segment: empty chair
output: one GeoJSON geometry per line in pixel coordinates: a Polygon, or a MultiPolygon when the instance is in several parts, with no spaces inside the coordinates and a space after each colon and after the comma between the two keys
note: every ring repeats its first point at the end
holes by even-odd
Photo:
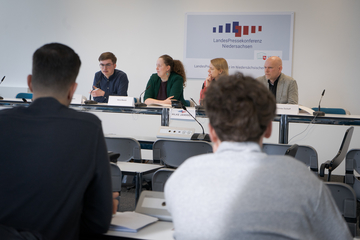
{"type": "Polygon", "coordinates": [[[326,185],[329,189],[334,199],[337,206],[344,218],[348,225],[350,231],[353,237],[357,236],[356,235],[357,223],[357,218],[356,214],[357,208],[357,201],[356,196],[354,191],[351,187],[344,183],[326,182],[326,185]]]}
{"type": "Polygon", "coordinates": [[[334,158],[323,163],[320,167],[320,177],[324,177],[324,173],[325,169],[328,169],[328,176],[327,181],[330,181],[331,176],[331,172],[338,166],[339,166],[345,157],[347,153],[350,143],[354,129],[354,127],[351,127],[346,130],[346,131],[338,152],[334,158]]]}
{"type": "MultiPolygon", "coordinates": [[[[304,145],[297,145],[297,150],[294,158],[302,162],[308,166],[315,174],[318,174],[318,156],[316,151],[313,147],[304,145]]],[[[275,144],[263,143],[263,152],[264,152],[269,155],[285,155],[286,151],[293,145],[281,144],[275,144]]]]}
{"type": "Polygon", "coordinates": [[[118,161],[126,162],[127,161],[133,160],[136,162],[141,162],[141,149],[140,145],[138,141],[132,138],[117,138],[105,137],[105,139],[108,151],[111,151],[115,153],[120,153],[120,157],[119,157],[118,161]]]}
{"type": "Polygon", "coordinates": [[[354,169],[359,175],[360,173],[360,149],[351,149],[346,155],[346,159],[345,161],[346,165],[346,169],[345,182],[353,188],[356,194],[358,201],[360,201],[360,182],[357,177],[355,177],[354,173],[354,169]]]}
{"type": "Polygon", "coordinates": [[[112,191],[115,192],[119,192],[119,197],[117,197],[117,199],[119,202],[118,207],[118,211],[119,209],[120,201],[121,185],[122,177],[122,173],[120,169],[116,164],[112,163],[110,163],[111,176],[112,186],[112,191]]]}
{"type": "Polygon", "coordinates": [[[167,166],[176,168],[180,166],[184,161],[190,157],[202,154],[208,153],[212,153],[212,146],[210,143],[203,141],[179,140],[169,140],[161,139],[154,142],[153,147],[153,159],[154,163],[159,163],[164,164],[167,166]]]}
{"type": "Polygon", "coordinates": [[[175,170],[176,169],[170,168],[163,168],[158,170],[153,174],[152,181],[152,190],[155,191],[163,192],[165,184],[168,179],[175,170]]]}

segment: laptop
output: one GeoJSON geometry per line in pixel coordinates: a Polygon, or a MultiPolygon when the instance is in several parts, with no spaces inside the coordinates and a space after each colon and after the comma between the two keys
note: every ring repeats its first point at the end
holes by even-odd
{"type": "Polygon", "coordinates": [[[148,191],[142,191],[140,196],[136,207],[135,212],[155,217],[162,221],[172,221],[172,219],[170,214],[167,210],[166,205],[164,194],[164,192],[148,191]]]}

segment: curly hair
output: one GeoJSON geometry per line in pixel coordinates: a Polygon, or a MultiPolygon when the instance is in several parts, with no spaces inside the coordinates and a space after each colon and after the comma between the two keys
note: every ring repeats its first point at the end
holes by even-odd
{"type": "Polygon", "coordinates": [[[214,81],[208,88],[204,99],[206,112],[211,125],[214,129],[218,137],[222,141],[229,141],[242,142],[249,141],[258,142],[269,124],[275,116],[276,108],[276,102],[272,93],[262,84],[251,77],[246,77],[239,73],[233,75],[220,77],[218,81],[214,81]]]}
{"type": "Polygon", "coordinates": [[[186,76],[184,67],[181,61],[179,60],[173,60],[173,58],[168,55],[161,55],[163,56],[158,57],[163,59],[164,63],[166,66],[170,66],[170,71],[172,71],[180,75],[183,79],[183,86],[185,89],[186,83],[186,76]]]}

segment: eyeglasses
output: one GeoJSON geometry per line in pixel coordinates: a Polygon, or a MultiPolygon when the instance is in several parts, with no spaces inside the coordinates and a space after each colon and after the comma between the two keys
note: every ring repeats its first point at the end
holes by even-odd
{"type": "Polygon", "coordinates": [[[109,63],[107,64],[99,64],[100,68],[109,67],[113,65],[114,64],[109,63]]]}

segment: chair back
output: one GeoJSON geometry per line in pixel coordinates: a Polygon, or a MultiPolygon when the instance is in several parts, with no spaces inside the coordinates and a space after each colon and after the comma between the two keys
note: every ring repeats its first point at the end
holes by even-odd
{"type": "Polygon", "coordinates": [[[122,177],[122,173],[120,169],[116,164],[112,163],[110,163],[111,176],[112,184],[112,191],[115,192],[121,192],[121,185],[122,177]]]}
{"type": "Polygon", "coordinates": [[[176,169],[170,168],[163,168],[158,170],[153,174],[152,181],[152,191],[154,191],[163,192],[165,184],[168,179],[175,170],[176,169]]]}
{"type": "Polygon", "coordinates": [[[112,187],[112,192],[119,192],[119,196],[116,197],[116,200],[118,200],[117,211],[121,210],[120,209],[120,198],[122,179],[122,173],[120,169],[117,164],[111,163],[110,164],[111,177],[112,187]]]}
{"type": "Polygon", "coordinates": [[[334,170],[337,166],[341,165],[340,164],[344,159],[347,153],[350,143],[353,134],[354,128],[355,127],[351,127],[349,128],[348,128],[344,135],[344,137],[338,152],[335,157],[331,160],[332,164],[332,170],[334,170]]]}
{"type": "Polygon", "coordinates": [[[171,140],[161,139],[154,142],[153,147],[153,159],[154,163],[159,163],[163,164],[167,166],[176,168],[180,166],[185,160],[193,156],[208,153],[212,153],[212,146],[210,143],[203,141],[179,140],[171,140]]]}
{"type": "MultiPolygon", "coordinates": [[[[295,155],[295,159],[296,159],[302,162],[308,166],[315,174],[318,174],[318,156],[316,151],[313,147],[305,145],[298,145],[298,148],[295,155]]],[[[263,152],[264,152],[269,155],[285,155],[286,151],[293,145],[283,144],[275,144],[263,143],[263,152]]]]}
{"type": "Polygon", "coordinates": [[[350,143],[354,129],[354,127],[349,127],[346,131],[338,152],[335,157],[331,160],[329,160],[321,164],[320,169],[320,177],[324,177],[325,171],[325,169],[328,169],[328,176],[327,181],[330,181],[331,177],[331,172],[339,166],[340,164],[344,159],[347,153],[350,143]]]}
{"type": "Polygon", "coordinates": [[[18,98],[22,99],[23,98],[28,99],[32,99],[33,97],[33,93],[18,93],[16,96],[16,98],[18,98]]]}
{"type": "Polygon", "coordinates": [[[337,206],[344,218],[348,225],[350,231],[353,237],[357,236],[356,235],[357,223],[357,218],[356,214],[357,208],[357,202],[356,195],[353,189],[349,186],[347,184],[334,182],[325,182],[325,185],[328,187],[337,206]]]}
{"type": "Polygon", "coordinates": [[[117,138],[105,137],[105,139],[108,151],[111,151],[115,153],[120,153],[120,156],[118,160],[124,162],[132,160],[132,159],[136,162],[141,162],[141,149],[140,144],[136,139],[130,138],[117,138]]]}
{"type": "Polygon", "coordinates": [[[345,179],[345,183],[351,186],[354,190],[356,194],[358,201],[360,201],[360,181],[356,178],[354,174],[354,169],[359,175],[360,173],[360,149],[351,149],[347,154],[345,160],[345,166],[346,170],[345,179]]]}

